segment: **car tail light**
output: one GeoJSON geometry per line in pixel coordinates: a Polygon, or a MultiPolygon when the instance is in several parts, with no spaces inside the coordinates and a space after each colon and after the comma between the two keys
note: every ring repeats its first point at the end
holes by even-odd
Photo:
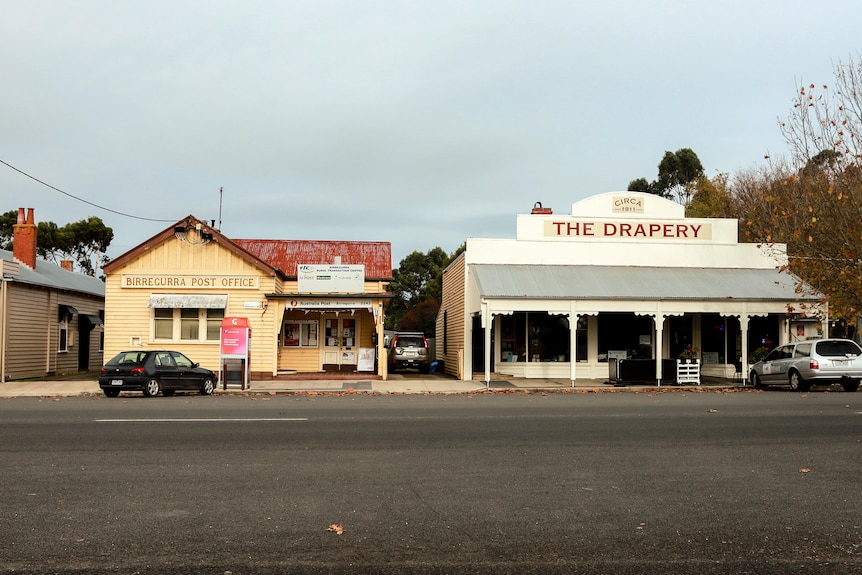
{"type": "Polygon", "coordinates": [[[143,375],[144,373],[144,368],[142,367],[135,367],[130,370],[130,374],[133,375],[143,375]]]}
{"type": "Polygon", "coordinates": [[[809,363],[810,370],[811,369],[819,369],[819,362],[815,359],[811,359],[809,363]]]}
{"type": "Polygon", "coordinates": [[[102,367],[100,371],[101,375],[106,375],[107,371],[105,367],[102,367]]]}
{"type": "Polygon", "coordinates": [[[427,340],[423,335],[423,345],[426,350],[428,348],[428,344],[427,340]]]}

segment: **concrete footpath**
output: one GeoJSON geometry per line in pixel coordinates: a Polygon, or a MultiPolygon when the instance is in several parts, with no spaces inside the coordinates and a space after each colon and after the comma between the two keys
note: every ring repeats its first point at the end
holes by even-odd
{"type": "MultiPolygon", "coordinates": [[[[244,390],[237,386],[232,386],[225,389],[220,384],[214,394],[345,394],[354,393],[377,394],[444,394],[553,392],[568,393],[643,391],[698,391],[735,389],[743,387],[737,382],[719,378],[703,380],[700,385],[661,385],[630,384],[620,387],[603,380],[576,380],[573,385],[569,379],[528,379],[516,378],[500,379],[495,375],[488,387],[483,380],[462,381],[438,374],[394,374],[385,380],[363,378],[360,374],[356,378],[269,380],[254,381],[244,390]]],[[[25,381],[12,381],[0,383],[0,398],[27,397],[62,397],[96,395],[103,395],[96,378],[70,379],[45,379],[25,381]]],[[[140,395],[134,392],[124,392],[121,396],[140,395]]]]}

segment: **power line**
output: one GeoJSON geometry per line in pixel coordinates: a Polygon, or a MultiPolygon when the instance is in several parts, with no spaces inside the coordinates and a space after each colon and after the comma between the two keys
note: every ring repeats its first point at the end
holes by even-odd
{"type": "Polygon", "coordinates": [[[0,159],[0,163],[21,174],[53,190],[79,201],[105,211],[126,217],[140,220],[156,222],[172,222],[175,220],[148,218],[129,214],[108,208],[84,199],[62,190],[39,179],[0,159]]]}

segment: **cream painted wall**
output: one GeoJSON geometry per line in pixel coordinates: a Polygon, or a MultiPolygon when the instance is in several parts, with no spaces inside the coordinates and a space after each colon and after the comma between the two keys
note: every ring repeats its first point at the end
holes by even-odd
{"type": "Polygon", "coordinates": [[[276,279],[267,275],[215,242],[203,245],[186,243],[172,237],[109,275],[106,279],[105,329],[105,357],[109,358],[121,351],[133,347],[138,340],[142,348],[169,348],[182,352],[209,369],[219,370],[219,342],[193,343],[153,339],[153,311],[148,305],[150,295],[156,293],[227,295],[228,302],[225,317],[247,317],[252,329],[251,357],[251,370],[276,373],[277,369],[277,338],[266,334],[278,334],[281,317],[261,303],[265,301],[264,294],[276,292],[276,279]],[[124,274],[152,276],[192,274],[206,276],[252,276],[258,278],[258,287],[254,289],[239,289],[215,287],[198,289],[146,288],[123,288],[120,282],[124,274]],[[248,309],[246,302],[250,305],[260,305],[259,309],[248,309]]]}

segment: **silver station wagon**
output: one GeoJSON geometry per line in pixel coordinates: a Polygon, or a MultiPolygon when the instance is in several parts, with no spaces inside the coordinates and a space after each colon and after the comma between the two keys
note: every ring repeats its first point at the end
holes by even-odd
{"type": "Polygon", "coordinates": [[[774,349],[762,360],[751,366],[749,377],[755,388],[762,388],[766,386],[789,386],[792,390],[808,391],[812,385],[827,385],[840,384],[845,391],[856,391],[862,378],[862,349],[856,342],[846,339],[821,339],[801,341],[780,346],[774,349]]]}

